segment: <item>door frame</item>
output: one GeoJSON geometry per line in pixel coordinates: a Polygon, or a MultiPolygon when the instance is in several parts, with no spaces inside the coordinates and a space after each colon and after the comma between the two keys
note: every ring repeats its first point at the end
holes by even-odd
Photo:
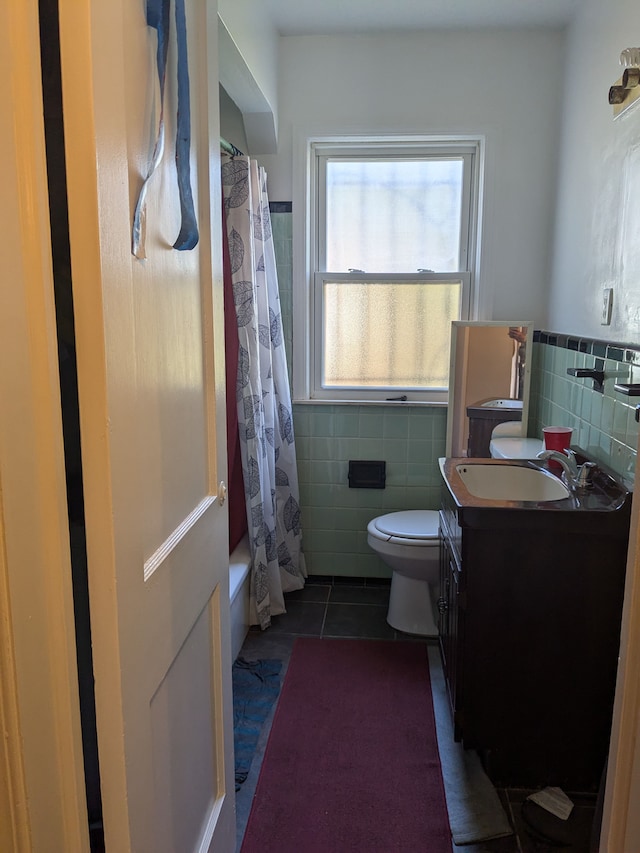
{"type": "Polygon", "coordinates": [[[0,410],[0,721],[5,737],[0,739],[0,813],[10,818],[0,822],[0,848],[16,851],[87,851],[89,847],[76,658],[72,583],[51,250],[40,63],[39,13],[37,0],[0,4],[0,97],[5,107],[5,125],[0,140],[0,181],[4,191],[0,219],[5,250],[0,255],[0,273],[4,283],[0,290],[0,410]]]}
{"type": "Polygon", "coordinates": [[[640,682],[640,496],[634,491],[631,516],[631,522],[618,668],[610,748],[604,799],[599,852],[635,850],[640,847],[640,814],[636,806],[640,796],[640,682]]]}

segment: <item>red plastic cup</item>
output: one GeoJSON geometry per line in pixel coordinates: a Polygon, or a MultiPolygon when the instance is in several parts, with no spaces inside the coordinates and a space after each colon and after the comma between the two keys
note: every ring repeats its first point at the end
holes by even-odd
{"type": "MultiPolygon", "coordinates": [[[[545,449],[562,452],[570,447],[572,432],[572,428],[557,426],[543,427],[543,436],[545,449]]],[[[557,462],[553,460],[548,460],[550,468],[561,470],[562,466],[557,462]]]]}

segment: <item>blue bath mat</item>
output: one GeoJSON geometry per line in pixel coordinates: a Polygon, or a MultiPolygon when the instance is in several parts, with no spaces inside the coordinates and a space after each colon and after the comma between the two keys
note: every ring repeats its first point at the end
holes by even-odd
{"type": "Polygon", "coordinates": [[[274,659],[262,659],[255,661],[249,661],[239,657],[232,666],[234,722],[235,779],[236,790],[246,780],[257,745],[262,727],[278,696],[280,689],[280,673],[283,661],[274,659]]]}

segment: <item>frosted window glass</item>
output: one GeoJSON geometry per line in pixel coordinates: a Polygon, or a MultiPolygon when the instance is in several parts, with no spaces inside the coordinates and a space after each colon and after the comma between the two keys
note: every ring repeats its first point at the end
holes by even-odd
{"type": "Polygon", "coordinates": [[[381,161],[326,160],[326,271],[345,271],[353,267],[369,273],[414,272],[422,268],[440,272],[453,272],[460,269],[461,216],[463,191],[463,158],[448,159],[381,161]]]}
{"type": "Polygon", "coordinates": [[[448,384],[451,321],[459,318],[462,286],[456,283],[427,283],[423,282],[383,283],[349,281],[342,282],[325,282],[323,286],[323,328],[324,344],[323,387],[361,386],[365,387],[446,389],[448,384]]]}

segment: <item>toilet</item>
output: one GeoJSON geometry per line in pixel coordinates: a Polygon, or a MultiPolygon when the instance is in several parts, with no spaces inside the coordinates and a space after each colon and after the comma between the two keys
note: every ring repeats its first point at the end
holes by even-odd
{"type": "Polygon", "coordinates": [[[533,438],[523,437],[520,422],[506,422],[496,426],[492,432],[489,447],[491,457],[499,459],[535,459],[536,455],[544,448],[543,441],[533,438]]]}
{"type": "Polygon", "coordinates": [[[434,603],[439,580],[439,520],[437,510],[409,510],[386,514],[372,519],[368,525],[368,544],[393,571],[391,584],[387,622],[393,627],[403,632],[420,636],[433,637],[438,635],[434,603]]]}

